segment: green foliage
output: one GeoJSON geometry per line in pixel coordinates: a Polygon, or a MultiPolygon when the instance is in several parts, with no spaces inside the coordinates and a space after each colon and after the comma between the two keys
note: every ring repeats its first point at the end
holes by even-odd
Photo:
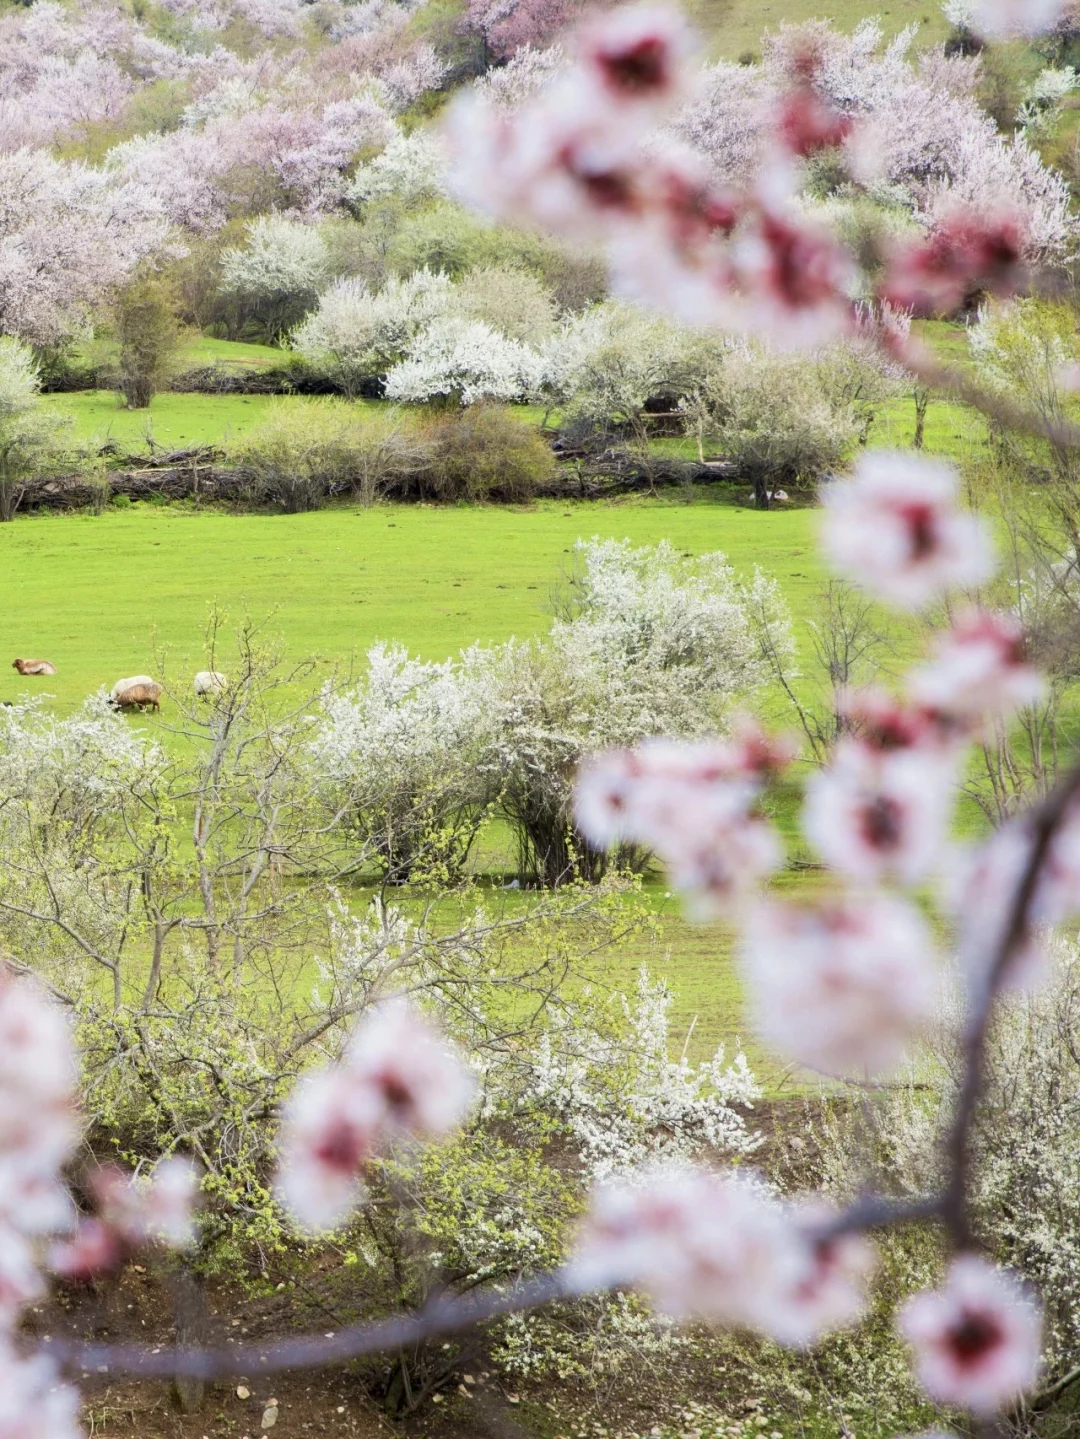
{"type": "Polygon", "coordinates": [[[130,282],[116,295],[111,308],[111,342],[108,346],[102,372],[115,375],[114,381],[128,409],[147,409],[154,394],[165,386],[173,370],[180,343],[175,297],[168,283],[155,274],[143,274],[130,282]]]}
{"type": "Polygon", "coordinates": [[[25,480],[59,465],[63,457],[67,426],[62,419],[43,405],[40,396],[40,374],[30,347],[13,338],[0,336],[0,522],[11,522],[21,501],[25,480]]]}
{"type": "Polygon", "coordinates": [[[722,453],[737,465],[740,476],[752,484],[759,507],[767,507],[775,489],[811,486],[841,464],[858,434],[855,412],[848,396],[829,385],[812,358],[742,345],[726,352],[720,365],[708,373],[687,408],[688,425],[701,438],[710,437],[722,453]]]}
{"type": "Polygon", "coordinates": [[[533,426],[516,417],[506,406],[493,403],[478,403],[454,412],[438,414],[425,423],[422,434],[429,453],[420,481],[422,493],[438,499],[481,501],[495,499],[516,503],[531,501],[539,487],[552,478],[556,466],[552,451],[533,426]]]}
{"type": "Polygon", "coordinates": [[[331,496],[353,494],[368,504],[415,467],[418,450],[411,423],[394,410],[384,410],[372,418],[340,399],[310,401],[302,410],[275,402],[268,407],[262,424],[230,448],[230,458],[247,473],[249,497],[256,503],[274,505],[288,514],[317,509],[331,496]]]}

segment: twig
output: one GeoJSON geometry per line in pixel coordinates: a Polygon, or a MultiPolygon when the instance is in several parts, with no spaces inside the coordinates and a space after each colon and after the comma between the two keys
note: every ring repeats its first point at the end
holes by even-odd
{"type": "Polygon", "coordinates": [[[943,1202],[942,1213],[958,1248],[968,1247],[973,1240],[967,1208],[971,1132],[984,1078],[986,1041],[995,997],[1001,987],[1013,956],[1030,934],[1031,910],[1042,867],[1054,837],[1080,787],[1080,764],[1072,769],[1049,796],[1028,815],[1032,836],[1027,861],[995,950],[984,973],[971,977],[971,1000],[968,1019],[962,1041],[963,1071],[953,1123],[946,1141],[946,1156],[950,1180],[943,1202]]]}
{"type": "Polygon", "coordinates": [[[407,1346],[432,1337],[450,1334],[514,1313],[532,1309],[580,1292],[566,1272],[560,1270],[500,1291],[486,1291],[450,1299],[440,1299],[415,1313],[355,1325],[328,1336],[308,1336],[283,1340],[270,1345],[247,1344],[228,1348],[187,1349],[175,1347],[154,1353],[140,1346],[79,1344],[66,1341],[50,1343],[44,1350],[66,1368],[88,1373],[211,1379],[303,1368],[317,1368],[407,1346]]]}

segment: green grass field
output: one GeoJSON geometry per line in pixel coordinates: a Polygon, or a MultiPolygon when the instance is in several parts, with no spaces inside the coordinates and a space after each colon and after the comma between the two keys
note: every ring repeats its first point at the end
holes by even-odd
{"type": "MultiPolygon", "coordinates": [[[[803,508],[760,513],[701,493],[689,504],[680,498],[596,503],[542,503],[529,509],[408,506],[336,507],[301,515],[253,515],[149,505],[72,515],[32,514],[0,528],[0,626],[9,655],[42,655],[60,667],[47,686],[66,711],[101,684],[148,667],[156,635],[177,671],[199,667],[201,633],[212,604],[234,616],[270,617],[291,655],[319,654],[328,666],[360,654],[377,639],[397,640],[427,658],[444,658],[468,644],[536,633],[549,624],[551,591],[571,563],[575,540],[598,534],[648,543],[665,536],[689,554],[721,549],[745,572],[757,564],[776,574],[795,613],[802,611],[824,575],[813,542],[815,514],[803,508]]],[[[0,694],[5,699],[28,684],[12,673],[0,694]]]]}
{"type": "MultiPolygon", "coordinates": [[[[744,571],[758,563],[777,575],[795,612],[804,610],[823,573],[813,545],[814,513],[806,509],[760,513],[700,495],[693,503],[665,499],[596,504],[541,504],[528,510],[414,507],[336,508],[298,516],[240,515],[144,505],[92,514],[26,516],[0,529],[0,629],[6,650],[0,699],[30,692],[55,694],[57,711],[72,712],[85,695],[125,674],[154,669],[154,642],[169,650],[169,672],[185,679],[201,664],[200,639],[210,606],[219,603],[238,621],[245,613],[267,619],[293,657],[317,652],[327,675],[379,638],[398,640],[428,658],[444,658],[466,644],[540,632],[549,625],[551,590],[571,563],[574,540],[596,534],[647,543],[665,536],[687,553],[721,549],[744,571]],[[15,655],[46,656],[59,666],[57,676],[35,683],[5,667],[15,655]]],[[[612,963],[612,984],[632,988],[641,961],[667,975],[676,993],[676,1022],[680,1038],[695,1020],[690,1052],[699,1055],[739,1031],[738,992],[727,935],[715,928],[689,926],[668,903],[658,945],[635,944],[612,963]]],[[[150,717],[131,723],[154,727],[150,717]]]]}
{"type": "Polygon", "coordinates": [[[893,36],[909,24],[917,27],[916,44],[922,46],[941,43],[949,31],[938,0],[883,0],[879,6],[869,5],[863,0],[691,0],[688,8],[708,42],[713,58],[736,59],[745,53],[761,54],[763,32],[777,29],[784,23],[797,23],[815,18],[830,20],[840,28],[850,31],[866,16],[877,16],[886,35],[893,36]]]}

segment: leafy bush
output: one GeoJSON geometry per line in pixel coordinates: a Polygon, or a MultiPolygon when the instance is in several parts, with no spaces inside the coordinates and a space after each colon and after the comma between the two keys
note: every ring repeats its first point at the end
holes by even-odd
{"type": "Polygon", "coordinates": [[[648,439],[642,416],[650,402],[659,400],[672,409],[693,387],[713,351],[710,342],[662,317],[621,302],[610,301],[567,319],[543,349],[548,390],[565,408],[570,420],[583,420],[608,432],[614,429],[630,433],[643,447],[648,439]]]}
{"type": "Polygon", "coordinates": [[[463,314],[486,324],[509,339],[536,346],[544,342],[554,331],[556,319],[553,297],[545,284],[528,270],[485,265],[471,270],[455,287],[454,302],[463,314]]]}
{"type": "Polygon", "coordinates": [[[42,406],[40,395],[40,375],[32,350],[18,339],[0,336],[0,522],[12,521],[22,499],[25,481],[33,475],[54,468],[61,459],[68,421],[42,406]]]}
{"type": "Polygon", "coordinates": [[[180,332],[175,313],[175,301],[169,286],[155,275],[147,274],[136,278],[120,291],[112,306],[112,341],[104,371],[122,395],[128,409],[147,409],[154,394],[164,387],[171,374],[180,340],[180,332]]]}
{"type": "Polygon", "coordinates": [[[757,505],[767,509],[776,489],[812,485],[839,466],[860,432],[849,394],[829,384],[813,358],[745,345],[727,351],[719,364],[709,371],[685,409],[689,428],[701,440],[708,435],[737,466],[741,477],[752,484],[757,505]]]}
{"type": "Polygon", "coordinates": [[[272,403],[262,424],[231,448],[230,458],[248,474],[248,496],[257,503],[273,504],[289,514],[317,508],[330,496],[352,494],[369,504],[414,470],[423,455],[412,426],[401,413],[391,409],[374,415],[334,399],[312,400],[301,407],[272,403]]]}
{"type": "Polygon", "coordinates": [[[432,417],[422,429],[428,453],[420,481],[424,495],[443,500],[485,500],[493,498],[518,503],[532,499],[538,487],[553,476],[556,464],[551,450],[533,426],[519,419],[503,405],[483,401],[459,412],[432,417]]]}

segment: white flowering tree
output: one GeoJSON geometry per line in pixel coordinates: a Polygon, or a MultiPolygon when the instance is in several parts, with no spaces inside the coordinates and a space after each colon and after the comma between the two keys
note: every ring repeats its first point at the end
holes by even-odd
{"type": "Polygon", "coordinates": [[[711,733],[724,724],[734,705],[748,702],[767,679],[759,624],[766,626],[773,643],[785,653],[790,645],[786,616],[774,584],[759,573],[744,587],[720,553],[692,559],[680,556],[665,542],[636,551],[629,543],[608,540],[578,546],[581,574],[573,591],[570,617],[556,620],[547,643],[508,644],[499,659],[502,763],[505,777],[502,804],[517,833],[522,873],[555,886],[580,873],[594,875],[603,872],[604,859],[582,836],[572,819],[572,783],[584,756],[610,745],[631,745],[658,733],[689,737],[711,733]]]}
{"type": "Polygon", "coordinates": [[[451,305],[451,285],[446,276],[421,269],[405,279],[390,278],[380,290],[373,291],[357,278],[340,278],[321,295],[317,305],[289,338],[293,349],[300,355],[306,366],[336,383],[350,399],[366,384],[382,376],[409,351],[414,341],[436,318],[444,315],[451,305]]]}
{"type": "Polygon", "coordinates": [[[344,693],[327,692],[324,702],[326,718],[313,743],[313,761],[340,803],[344,794],[360,844],[359,853],[368,862],[377,855],[392,883],[402,883],[426,876],[430,882],[457,880],[477,834],[499,794],[502,781],[496,739],[490,655],[475,648],[456,661],[429,663],[412,658],[401,648],[378,645],[368,652],[366,672],[359,686],[344,693]]]}
{"type": "Polygon", "coordinates": [[[537,397],[544,382],[545,364],[536,349],[501,334],[482,321],[450,315],[435,321],[419,333],[404,359],[390,369],[385,379],[386,398],[405,402],[468,405],[480,400],[523,401],[537,397]]]}
{"type": "Polygon", "coordinates": [[[429,131],[417,130],[409,134],[396,130],[382,151],[373,159],[358,166],[346,191],[348,202],[361,211],[364,206],[373,202],[394,199],[407,206],[438,197],[441,192],[446,159],[436,138],[429,131]]]}
{"type": "Polygon", "coordinates": [[[3,335],[0,339],[0,523],[13,520],[24,493],[25,481],[54,468],[61,457],[70,422],[44,407],[40,395],[40,372],[33,353],[26,344],[3,335]]]}
{"type": "Polygon", "coordinates": [[[248,306],[270,335],[276,337],[300,314],[314,303],[318,294],[330,280],[330,256],[324,239],[314,227],[277,215],[258,217],[248,225],[245,246],[224,251],[221,262],[221,291],[248,306]]]}

